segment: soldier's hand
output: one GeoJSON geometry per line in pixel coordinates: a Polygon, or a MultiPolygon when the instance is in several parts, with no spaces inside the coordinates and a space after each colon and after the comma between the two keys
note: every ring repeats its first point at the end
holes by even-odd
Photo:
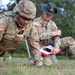
{"type": "Polygon", "coordinates": [[[55,35],[57,36],[61,36],[61,30],[56,30],[55,35]]]}
{"type": "Polygon", "coordinates": [[[53,54],[58,54],[59,52],[59,48],[54,48],[53,54]]]}

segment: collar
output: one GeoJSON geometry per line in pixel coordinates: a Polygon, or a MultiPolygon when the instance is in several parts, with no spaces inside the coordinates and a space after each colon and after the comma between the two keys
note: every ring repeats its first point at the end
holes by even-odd
{"type": "Polygon", "coordinates": [[[16,18],[15,16],[15,22],[16,22],[18,26],[22,28],[22,27],[21,23],[20,25],[16,18]]]}

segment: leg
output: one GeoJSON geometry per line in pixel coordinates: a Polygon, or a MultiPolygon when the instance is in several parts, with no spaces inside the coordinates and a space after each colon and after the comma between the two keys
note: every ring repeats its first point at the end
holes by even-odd
{"type": "Polygon", "coordinates": [[[61,48],[64,49],[68,47],[69,47],[69,46],[73,41],[74,43],[74,39],[71,37],[64,37],[66,38],[62,38],[61,41],[61,48]]]}
{"type": "Polygon", "coordinates": [[[64,37],[66,38],[62,38],[61,41],[61,47],[62,49],[66,49],[67,48],[69,53],[72,53],[70,54],[75,55],[75,40],[71,37],[64,37]]]}
{"type": "Polygon", "coordinates": [[[36,49],[32,49],[32,51],[31,51],[34,62],[34,65],[38,67],[43,65],[43,59],[41,55],[40,51],[39,51],[36,49]]]}
{"type": "Polygon", "coordinates": [[[43,57],[43,61],[44,65],[48,66],[52,65],[52,60],[51,62],[50,56],[45,56],[47,57],[43,57]]]}
{"type": "Polygon", "coordinates": [[[58,62],[56,56],[57,55],[53,55],[49,56],[43,57],[43,61],[44,65],[49,66],[53,64],[58,64],[58,62]]]}
{"type": "Polygon", "coordinates": [[[70,57],[75,58],[75,42],[72,42],[69,46],[69,52],[72,56],[70,57]]]}
{"type": "Polygon", "coordinates": [[[50,57],[51,61],[55,64],[58,64],[58,59],[57,61],[56,55],[51,55],[50,57]]]}

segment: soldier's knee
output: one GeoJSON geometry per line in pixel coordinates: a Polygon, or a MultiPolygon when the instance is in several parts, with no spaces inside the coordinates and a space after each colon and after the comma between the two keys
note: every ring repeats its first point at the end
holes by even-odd
{"type": "Polygon", "coordinates": [[[43,58],[38,58],[40,59],[34,60],[34,65],[37,67],[39,67],[43,65],[43,58]]]}
{"type": "Polygon", "coordinates": [[[46,66],[51,66],[52,64],[52,62],[49,55],[48,57],[44,57],[43,64],[46,66]]]}

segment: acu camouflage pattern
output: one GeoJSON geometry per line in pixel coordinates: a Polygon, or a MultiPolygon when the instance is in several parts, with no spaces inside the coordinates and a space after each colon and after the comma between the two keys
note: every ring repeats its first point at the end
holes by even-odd
{"type": "MultiPolygon", "coordinates": [[[[29,37],[30,32],[31,28],[33,33],[35,32],[32,30],[34,30],[31,25],[31,20],[30,22],[27,26],[26,24],[24,28],[22,28],[18,27],[18,26],[15,20],[15,14],[12,15],[12,12],[6,12],[2,14],[0,14],[0,29],[3,31],[0,31],[0,55],[5,52],[8,51],[17,49],[21,44],[22,43],[24,42],[27,37],[29,37]],[[11,14],[11,16],[8,15],[11,14]]],[[[31,36],[32,38],[32,35],[31,36]]]]}
{"type": "Polygon", "coordinates": [[[57,27],[56,24],[51,20],[48,22],[48,24],[47,24],[42,20],[42,17],[39,17],[39,18],[34,19],[33,23],[32,23],[36,30],[37,30],[37,33],[36,34],[38,35],[38,38],[39,38],[39,42],[36,42],[37,43],[37,46],[35,48],[32,48],[32,53],[34,57],[35,65],[39,65],[40,66],[40,65],[43,65],[43,64],[48,66],[51,65],[52,63],[49,56],[48,57],[42,57],[41,54],[38,49],[41,48],[42,46],[49,45],[50,44],[50,41],[54,46],[58,47],[58,49],[61,43],[60,43],[60,38],[59,37],[57,37],[54,39],[54,37],[53,36],[55,35],[55,30],[57,30],[57,27]],[[43,63],[39,65],[39,63],[43,63]],[[55,40],[53,41],[53,39],[55,40]],[[50,59],[48,60],[48,58],[50,59]],[[53,38],[52,37],[53,37],[53,38]]]}
{"type": "Polygon", "coordinates": [[[23,0],[21,1],[17,4],[17,5],[13,10],[15,11],[13,12],[18,12],[20,15],[29,19],[31,19],[35,18],[36,14],[36,7],[34,3],[28,0],[23,0]]]}
{"type": "Polygon", "coordinates": [[[61,46],[60,46],[62,50],[64,49],[68,50],[68,51],[72,56],[70,57],[75,58],[75,40],[71,37],[64,37],[66,38],[61,38],[61,46]]]}
{"type": "Polygon", "coordinates": [[[34,19],[33,24],[33,25],[37,31],[37,33],[35,33],[39,36],[35,38],[39,38],[39,42],[37,41],[36,40],[34,44],[35,46],[35,48],[32,47],[31,51],[32,49],[33,58],[34,56],[35,65],[39,65],[39,66],[44,64],[45,65],[49,66],[50,65],[52,64],[51,60],[49,56],[47,57],[42,57],[38,49],[46,45],[52,44],[53,45],[58,48],[62,47],[61,48],[63,49],[68,47],[69,52],[74,54],[75,55],[74,53],[75,49],[75,44],[73,43],[74,41],[75,40],[71,37],[66,37],[61,39],[58,37],[54,37],[55,33],[55,29],[56,31],[58,29],[55,23],[51,20],[47,23],[49,24],[44,23],[44,20],[43,22],[42,17],[41,17],[34,19]],[[35,45],[36,43],[37,45],[35,45]]]}
{"type": "Polygon", "coordinates": [[[39,43],[38,45],[39,41],[39,36],[38,36],[36,28],[35,29],[34,25],[32,25],[33,27],[33,32],[32,29],[30,35],[28,39],[28,43],[29,43],[32,56],[33,59],[36,66],[42,65],[42,62],[40,62],[44,59],[41,57],[41,54],[38,49],[39,47],[40,49],[39,43]],[[39,59],[40,57],[40,61],[39,59]]]}
{"type": "MultiPolygon", "coordinates": [[[[38,17],[40,18],[35,19],[33,24],[38,32],[37,34],[38,34],[40,42],[40,46],[47,45],[46,46],[50,44],[54,45],[54,46],[59,48],[60,44],[61,46],[60,38],[58,37],[53,37],[55,36],[55,32],[57,29],[57,27],[55,23],[51,20],[46,24],[42,19],[42,17],[38,17]]],[[[41,48],[42,47],[40,47],[40,48],[41,48]]]]}

